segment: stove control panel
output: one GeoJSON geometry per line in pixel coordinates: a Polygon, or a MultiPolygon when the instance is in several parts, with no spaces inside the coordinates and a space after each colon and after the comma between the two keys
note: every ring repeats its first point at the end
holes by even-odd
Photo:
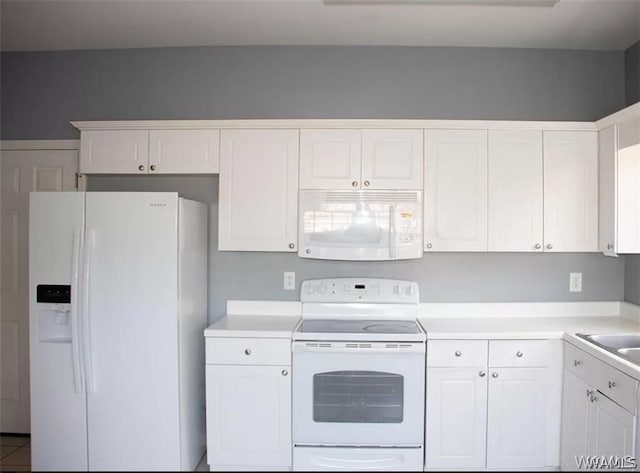
{"type": "Polygon", "coordinates": [[[301,302],[322,302],[326,303],[339,302],[357,302],[406,304],[417,304],[419,300],[419,290],[416,282],[392,279],[368,278],[332,278],[328,279],[303,280],[301,287],[301,302]]]}

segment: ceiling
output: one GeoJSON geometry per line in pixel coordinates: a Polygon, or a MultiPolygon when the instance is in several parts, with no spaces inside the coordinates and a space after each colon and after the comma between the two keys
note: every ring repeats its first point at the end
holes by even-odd
{"type": "MultiPolygon", "coordinates": [[[[218,45],[392,45],[545,48],[603,50],[624,50],[640,39],[640,0],[560,0],[554,7],[528,6],[437,4],[433,5],[395,4],[390,0],[382,4],[344,5],[326,4],[320,0],[74,0],[0,0],[0,48],[4,51],[94,49],[218,45]]],[[[486,3],[506,0],[482,0],[486,3]]]]}

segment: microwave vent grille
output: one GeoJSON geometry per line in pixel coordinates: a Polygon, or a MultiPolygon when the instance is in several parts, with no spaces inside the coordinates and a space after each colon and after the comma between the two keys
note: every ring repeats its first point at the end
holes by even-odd
{"type": "Polygon", "coordinates": [[[372,190],[362,191],[334,190],[329,191],[317,190],[305,190],[301,192],[303,199],[308,202],[365,202],[388,203],[422,203],[422,198],[421,191],[376,191],[372,190]]]}

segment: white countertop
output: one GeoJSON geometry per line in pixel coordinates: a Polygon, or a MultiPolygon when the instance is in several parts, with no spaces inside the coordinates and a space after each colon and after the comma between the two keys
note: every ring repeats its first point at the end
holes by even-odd
{"type": "Polygon", "coordinates": [[[561,339],[565,333],[576,333],[580,332],[597,333],[640,332],[640,323],[620,316],[582,316],[578,317],[432,317],[419,317],[419,322],[427,334],[427,339],[561,339]]]}
{"type": "Polygon", "coordinates": [[[257,338],[291,338],[293,330],[301,317],[293,315],[276,316],[278,315],[230,315],[221,319],[207,327],[204,332],[205,337],[257,338]]]}

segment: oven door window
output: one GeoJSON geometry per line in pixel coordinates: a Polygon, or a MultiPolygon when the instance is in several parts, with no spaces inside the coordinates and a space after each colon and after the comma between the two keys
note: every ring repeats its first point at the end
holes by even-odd
{"type": "Polygon", "coordinates": [[[313,378],[313,421],[318,422],[345,423],[402,423],[403,419],[404,385],[404,379],[402,375],[384,372],[372,371],[334,371],[315,374],[313,378]]]}

